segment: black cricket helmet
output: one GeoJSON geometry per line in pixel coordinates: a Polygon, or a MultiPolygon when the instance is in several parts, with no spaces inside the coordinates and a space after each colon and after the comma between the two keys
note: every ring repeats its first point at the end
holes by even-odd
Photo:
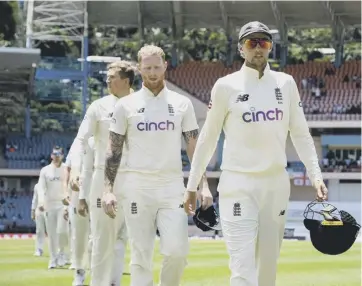
{"type": "Polygon", "coordinates": [[[354,243],[360,230],[360,226],[352,215],[345,211],[339,210],[330,203],[314,201],[308,204],[304,212],[304,225],[310,232],[310,238],[313,245],[319,252],[329,255],[339,255],[349,250],[354,243]]]}
{"type": "Polygon", "coordinates": [[[201,207],[200,207],[195,211],[195,215],[193,216],[193,220],[198,228],[206,232],[207,231],[215,230],[217,231],[221,231],[221,226],[219,220],[219,216],[217,212],[214,207],[215,206],[211,206],[205,210],[201,209],[201,207]]]}

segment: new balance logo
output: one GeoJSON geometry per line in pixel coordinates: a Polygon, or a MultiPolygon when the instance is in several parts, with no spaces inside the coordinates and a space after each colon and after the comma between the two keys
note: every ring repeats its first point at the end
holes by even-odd
{"type": "Polygon", "coordinates": [[[131,214],[137,214],[138,213],[137,204],[136,202],[132,202],[131,205],[131,214]]]}
{"type": "Polygon", "coordinates": [[[280,90],[280,88],[275,88],[275,93],[276,99],[278,103],[279,104],[283,104],[283,98],[282,94],[280,90]]]}
{"type": "Polygon", "coordinates": [[[97,208],[101,208],[102,207],[101,200],[100,198],[97,198],[96,204],[97,208]]]}
{"type": "Polygon", "coordinates": [[[173,116],[174,114],[174,109],[172,105],[170,104],[168,104],[168,111],[170,116],[173,116]]]}
{"type": "Polygon", "coordinates": [[[141,108],[136,112],[139,113],[144,113],[145,109],[146,108],[141,108]]]}
{"type": "Polygon", "coordinates": [[[109,113],[108,116],[110,119],[113,115],[113,111],[112,113],[109,113]]]}
{"type": "Polygon", "coordinates": [[[185,205],[181,204],[180,203],[179,208],[184,208],[184,206],[185,205]]]}
{"type": "Polygon", "coordinates": [[[248,101],[249,97],[249,94],[244,94],[242,95],[238,95],[236,101],[236,103],[241,102],[243,102],[248,101]]]}
{"type": "Polygon", "coordinates": [[[282,210],[279,215],[280,216],[286,215],[285,214],[285,210],[282,210]]]}
{"type": "Polygon", "coordinates": [[[241,216],[241,208],[240,203],[234,203],[233,210],[233,216],[241,216]]]}

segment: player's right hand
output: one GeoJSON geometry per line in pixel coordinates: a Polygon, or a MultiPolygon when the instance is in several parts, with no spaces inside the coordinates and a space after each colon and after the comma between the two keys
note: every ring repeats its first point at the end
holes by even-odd
{"type": "Polygon", "coordinates": [[[68,221],[69,217],[69,213],[67,209],[64,210],[63,218],[67,221],[68,221]]]}
{"type": "Polygon", "coordinates": [[[69,181],[70,188],[75,191],[79,191],[79,180],[80,174],[77,170],[73,170],[72,168],[69,181]]]}
{"type": "Polygon", "coordinates": [[[68,206],[69,206],[70,202],[69,197],[65,197],[65,199],[64,197],[62,201],[63,205],[68,206]]]}
{"type": "Polygon", "coordinates": [[[79,202],[78,207],[78,211],[79,215],[84,216],[82,217],[86,217],[89,212],[87,203],[85,199],[80,199],[79,202]]]}
{"type": "Polygon", "coordinates": [[[35,210],[32,210],[31,213],[31,218],[34,222],[35,220],[35,210]]]}
{"type": "Polygon", "coordinates": [[[194,215],[196,210],[197,192],[187,191],[185,193],[184,200],[183,204],[185,212],[188,214],[186,215],[192,216],[194,215]]]}
{"type": "Polygon", "coordinates": [[[110,192],[106,192],[103,194],[102,201],[102,205],[105,212],[110,218],[115,218],[117,210],[117,200],[114,194],[110,192]]]}

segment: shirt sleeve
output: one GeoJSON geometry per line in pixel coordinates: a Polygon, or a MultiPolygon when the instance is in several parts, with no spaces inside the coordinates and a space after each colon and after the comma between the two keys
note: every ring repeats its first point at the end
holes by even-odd
{"type": "Polygon", "coordinates": [[[319,164],[318,158],[313,139],[310,133],[307,121],[305,117],[298,89],[295,81],[291,76],[290,81],[291,90],[290,101],[290,115],[289,128],[291,139],[299,157],[305,166],[309,177],[313,184],[316,180],[323,180],[322,173],[319,164]]]}
{"type": "Polygon", "coordinates": [[[82,170],[80,178],[80,182],[79,199],[88,199],[89,197],[90,190],[92,178],[94,162],[94,149],[89,146],[89,144],[87,144],[87,149],[86,154],[85,154],[83,159],[82,170]]]}
{"type": "Polygon", "coordinates": [[[33,194],[32,202],[31,206],[31,210],[35,210],[37,208],[38,204],[38,194],[37,187],[38,189],[38,185],[37,183],[34,187],[33,194]]]}
{"type": "Polygon", "coordinates": [[[70,151],[72,158],[72,169],[80,170],[82,162],[82,158],[86,150],[86,146],[88,143],[88,139],[95,133],[97,124],[97,106],[95,101],[89,107],[83,120],[80,126],[76,137],[71,148],[74,149],[70,151]]]}
{"type": "Polygon", "coordinates": [[[47,191],[47,186],[45,172],[45,167],[41,169],[38,184],[38,190],[37,188],[38,196],[38,206],[44,206],[45,196],[45,195],[47,191]]]}
{"type": "Polygon", "coordinates": [[[125,135],[127,130],[127,112],[124,106],[123,100],[121,98],[117,103],[115,107],[109,129],[110,131],[121,135],[125,135]]]}
{"type": "Polygon", "coordinates": [[[209,105],[209,110],[207,114],[206,120],[198,138],[196,146],[191,165],[190,175],[188,180],[187,189],[189,191],[196,191],[197,187],[216,148],[217,144],[223,125],[225,119],[228,113],[228,104],[229,98],[225,91],[225,86],[218,80],[215,84],[211,92],[211,99],[209,105]]]}
{"type": "Polygon", "coordinates": [[[187,100],[186,110],[182,121],[182,132],[187,132],[192,130],[199,129],[199,127],[197,121],[196,116],[192,102],[189,100],[187,100]]]}

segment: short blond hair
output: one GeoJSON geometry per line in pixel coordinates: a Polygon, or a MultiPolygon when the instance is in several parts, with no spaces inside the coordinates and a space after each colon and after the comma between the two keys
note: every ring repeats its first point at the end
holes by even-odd
{"type": "Polygon", "coordinates": [[[154,55],[161,56],[164,62],[165,60],[165,53],[162,48],[159,47],[154,45],[146,45],[140,49],[138,53],[138,62],[140,62],[142,61],[142,57],[146,56],[150,56],[154,55]]]}
{"type": "Polygon", "coordinates": [[[131,62],[120,60],[122,61],[117,61],[112,63],[107,66],[108,71],[113,70],[114,70],[119,74],[122,79],[127,78],[129,79],[129,83],[131,87],[132,86],[135,78],[135,68],[131,62]]]}

